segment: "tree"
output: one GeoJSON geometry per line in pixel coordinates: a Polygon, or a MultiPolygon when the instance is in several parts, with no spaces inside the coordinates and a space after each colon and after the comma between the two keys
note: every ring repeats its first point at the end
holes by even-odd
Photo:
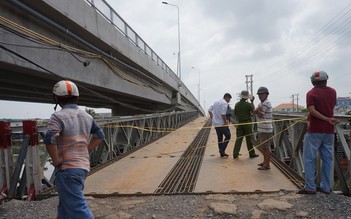
{"type": "Polygon", "coordinates": [[[85,112],[86,112],[91,115],[94,119],[99,117],[99,116],[95,111],[94,109],[85,108],[85,112]]]}

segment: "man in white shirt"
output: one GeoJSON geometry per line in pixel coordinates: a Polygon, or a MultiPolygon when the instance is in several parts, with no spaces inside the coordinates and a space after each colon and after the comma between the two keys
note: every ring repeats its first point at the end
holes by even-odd
{"type": "Polygon", "coordinates": [[[229,122],[227,119],[226,115],[228,107],[228,103],[229,103],[232,97],[229,93],[225,93],[223,99],[222,99],[216,102],[210,107],[208,111],[213,124],[215,128],[217,134],[219,151],[221,157],[228,157],[228,154],[225,153],[228,144],[231,137],[229,126],[228,127],[229,122]],[[223,141],[223,136],[225,137],[223,141]]]}

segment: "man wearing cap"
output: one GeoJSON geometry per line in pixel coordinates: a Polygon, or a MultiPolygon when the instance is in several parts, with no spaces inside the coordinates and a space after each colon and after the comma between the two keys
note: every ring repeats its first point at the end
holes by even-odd
{"type": "Polygon", "coordinates": [[[296,193],[300,194],[316,194],[317,191],[327,194],[331,193],[332,172],[334,153],[334,125],[339,121],[334,118],[333,112],[336,104],[336,90],[327,86],[328,74],[322,70],[318,72],[314,72],[310,78],[314,87],[306,94],[306,104],[309,112],[308,117],[308,124],[307,131],[304,138],[303,151],[303,156],[305,172],[305,184],[303,188],[296,193]],[[321,170],[321,181],[318,187],[316,184],[315,178],[316,170],[316,157],[319,152],[322,161],[321,170]]]}
{"type": "Polygon", "coordinates": [[[208,110],[212,123],[215,127],[216,132],[218,140],[218,144],[219,152],[221,157],[228,157],[228,154],[225,153],[228,144],[231,137],[231,135],[230,130],[228,125],[229,123],[226,116],[228,105],[232,97],[229,93],[225,93],[223,99],[220,100],[215,102],[208,110]],[[224,135],[225,139],[223,141],[223,137],[224,135]]]}
{"type": "Polygon", "coordinates": [[[236,139],[234,148],[233,153],[233,158],[236,159],[238,158],[241,147],[242,142],[244,137],[246,138],[246,142],[248,151],[249,153],[249,157],[252,158],[258,157],[258,156],[255,152],[252,141],[252,129],[251,118],[254,108],[254,103],[253,105],[254,97],[250,95],[248,91],[245,90],[241,92],[240,97],[240,101],[235,104],[234,113],[235,116],[238,122],[236,126],[236,131],[237,139],[236,139]],[[250,103],[246,101],[248,100],[246,99],[250,99],[250,103]]]}

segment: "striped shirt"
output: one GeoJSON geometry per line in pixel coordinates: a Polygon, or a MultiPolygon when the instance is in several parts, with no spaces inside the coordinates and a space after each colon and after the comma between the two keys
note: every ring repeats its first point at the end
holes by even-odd
{"type": "Polygon", "coordinates": [[[262,117],[257,116],[257,124],[258,132],[267,133],[273,133],[272,116],[272,107],[270,102],[267,97],[267,99],[266,100],[260,103],[259,103],[258,107],[261,107],[263,115],[262,117]]]}
{"type": "Polygon", "coordinates": [[[52,114],[49,122],[44,140],[44,144],[48,145],[52,144],[57,145],[58,156],[62,158],[62,162],[61,166],[62,170],[70,168],[81,168],[89,171],[90,169],[89,154],[87,146],[88,146],[90,134],[95,134],[100,139],[104,139],[104,134],[101,128],[96,123],[92,116],[82,110],[75,104],[64,105],[61,110],[52,114]]]}

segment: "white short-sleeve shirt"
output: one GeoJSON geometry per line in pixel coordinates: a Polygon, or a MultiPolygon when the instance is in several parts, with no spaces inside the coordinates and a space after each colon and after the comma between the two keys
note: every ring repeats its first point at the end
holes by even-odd
{"type": "Polygon", "coordinates": [[[212,121],[212,125],[216,126],[220,126],[224,125],[222,117],[222,115],[226,115],[227,110],[228,106],[228,103],[224,100],[226,99],[222,99],[216,102],[210,107],[208,111],[213,113],[212,121]]]}

